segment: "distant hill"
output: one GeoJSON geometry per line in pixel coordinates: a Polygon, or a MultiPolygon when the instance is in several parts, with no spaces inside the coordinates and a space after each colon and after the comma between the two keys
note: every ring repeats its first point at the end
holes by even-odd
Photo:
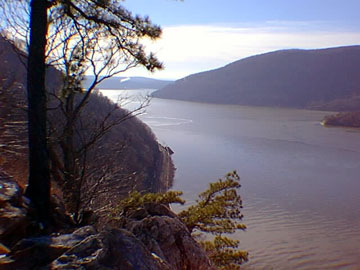
{"type": "Polygon", "coordinates": [[[343,112],[335,114],[326,116],[325,116],[322,122],[323,126],[334,126],[349,127],[360,128],[360,112],[343,112]]]}
{"type": "MultiPolygon", "coordinates": [[[[164,87],[172,82],[173,81],[164,80],[160,80],[143,77],[114,77],[107,79],[102,82],[98,85],[98,88],[103,89],[117,89],[121,90],[132,89],[159,89],[164,87]]],[[[87,86],[90,82],[92,77],[91,76],[87,76],[83,86],[87,86]]]]}
{"type": "Polygon", "coordinates": [[[360,110],[360,46],[350,46],[334,48],[313,50],[282,50],[254,56],[237,61],[221,68],[188,76],[173,83],[153,93],[154,97],[212,103],[286,107],[323,109],[330,110],[360,110]]]}

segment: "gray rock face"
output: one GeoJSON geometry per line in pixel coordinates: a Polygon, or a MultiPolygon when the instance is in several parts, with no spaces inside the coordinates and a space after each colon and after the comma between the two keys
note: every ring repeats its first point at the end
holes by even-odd
{"type": "Polygon", "coordinates": [[[150,252],[144,244],[128,231],[120,229],[106,229],[99,233],[91,226],[87,226],[79,229],[70,234],[55,236],[48,236],[25,239],[19,242],[10,253],[8,257],[0,259],[0,269],[11,269],[26,270],[30,269],[55,270],[85,269],[96,270],[172,270],[169,264],[150,252]]]}
{"type": "Polygon", "coordinates": [[[186,269],[200,270],[211,269],[210,263],[206,255],[193,238],[192,238],[185,225],[177,219],[164,216],[154,216],[152,217],[148,217],[138,222],[134,222],[131,226],[130,231],[147,246],[148,249],[155,253],[161,258],[169,263],[173,269],[181,270],[186,269]]]}
{"type": "Polygon", "coordinates": [[[22,191],[16,182],[12,178],[5,174],[0,171],[0,243],[7,245],[11,245],[15,243],[22,238],[25,234],[25,229],[29,222],[26,216],[28,211],[23,199],[22,195],[22,191]]]}
{"type": "MultiPolygon", "coordinates": [[[[158,255],[162,260],[166,261],[171,265],[172,269],[181,270],[204,270],[213,269],[208,258],[197,242],[193,238],[183,222],[181,222],[177,216],[164,205],[149,204],[139,210],[143,214],[145,210],[147,212],[147,216],[138,220],[131,218],[125,219],[123,226],[137,237],[137,239],[141,240],[150,251],[158,255]]],[[[130,213],[130,217],[133,217],[133,213],[130,213]]]]}
{"type": "Polygon", "coordinates": [[[137,239],[132,234],[125,230],[119,229],[110,229],[89,237],[66,252],[44,269],[64,270],[68,269],[111,270],[170,270],[171,268],[166,262],[151,254],[149,250],[137,239]]]}
{"type": "Polygon", "coordinates": [[[7,259],[7,263],[3,263],[9,267],[6,269],[32,269],[49,264],[50,263],[68,250],[77,245],[89,236],[96,234],[96,230],[90,226],[86,226],[75,231],[71,234],[67,234],[56,236],[47,236],[28,238],[22,240],[12,248],[12,250],[7,259]]]}

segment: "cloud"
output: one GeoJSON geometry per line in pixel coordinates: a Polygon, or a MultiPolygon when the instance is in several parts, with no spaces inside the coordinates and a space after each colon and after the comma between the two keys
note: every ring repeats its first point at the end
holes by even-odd
{"type": "MultiPolygon", "coordinates": [[[[332,31],[319,26],[321,22],[298,22],[294,23],[274,22],[270,22],[261,26],[242,26],[234,27],[214,25],[196,25],[174,26],[164,28],[161,40],[154,42],[146,42],[147,49],[156,53],[159,58],[164,62],[166,69],[155,74],[155,77],[168,78],[180,78],[190,74],[220,67],[237,60],[253,55],[281,49],[299,48],[304,49],[321,48],[360,44],[360,32],[332,31]],[[313,30],[308,29],[313,25],[313,30]]],[[[147,72],[144,76],[150,76],[147,72]]]]}

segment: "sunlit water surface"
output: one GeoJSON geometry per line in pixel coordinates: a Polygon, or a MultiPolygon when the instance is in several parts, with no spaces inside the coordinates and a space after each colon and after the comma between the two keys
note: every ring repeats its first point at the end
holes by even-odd
{"type": "MultiPolygon", "coordinates": [[[[241,247],[249,251],[251,259],[241,268],[247,270],[283,270],[295,269],[308,270],[322,269],[360,270],[360,130],[348,128],[325,128],[319,124],[326,112],[240,106],[216,105],[159,99],[154,98],[141,119],[150,126],[160,142],[171,147],[175,153],[173,157],[177,169],[173,189],[184,191],[184,197],[189,204],[193,203],[198,193],[207,187],[208,182],[223,176],[228,171],[236,169],[241,177],[242,187],[240,191],[244,202],[244,222],[249,229],[236,235],[241,242],[241,247]]],[[[102,92],[114,100],[120,92],[107,90],[102,92]]],[[[150,93],[151,91],[127,91],[126,95],[150,93]]],[[[127,105],[133,108],[139,103],[136,99],[127,105]]]]}

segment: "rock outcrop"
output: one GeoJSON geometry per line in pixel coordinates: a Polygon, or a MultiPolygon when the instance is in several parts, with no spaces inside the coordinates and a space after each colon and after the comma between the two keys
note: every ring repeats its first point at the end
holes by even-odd
{"type": "Polygon", "coordinates": [[[175,167],[172,159],[171,156],[174,152],[172,151],[170,147],[164,146],[163,146],[159,144],[159,152],[157,152],[157,160],[154,178],[159,180],[156,182],[153,181],[152,188],[151,192],[165,192],[171,188],[173,184],[174,177],[175,171],[175,167]]]}
{"type": "Polygon", "coordinates": [[[29,226],[29,221],[27,217],[28,210],[25,202],[22,195],[22,190],[18,185],[11,177],[4,173],[0,171],[0,242],[5,246],[9,246],[14,244],[23,237],[24,237],[26,228],[29,226]]]}
{"type": "Polygon", "coordinates": [[[149,250],[171,265],[172,269],[182,270],[183,269],[192,269],[201,270],[212,269],[208,258],[205,253],[191,235],[183,222],[166,206],[157,204],[148,204],[134,212],[125,214],[121,226],[133,233],[136,237],[142,241],[149,250]]]}
{"type": "Polygon", "coordinates": [[[159,204],[147,204],[143,207],[127,211],[106,226],[99,228],[87,225],[67,233],[28,237],[13,229],[22,227],[21,231],[26,232],[31,224],[28,214],[32,210],[24,201],[21,190],[11,178],[4,174],[0,173],[0,201],[2,208],[0,215],[0,250],[4,251],[0,258],[0,269],[5,270],[15,269],[20,270],[36,269],[47,270],[84,269],[109,270],[113,269],[118,270],[207,270],[213,269],[207,256],[191,235],[184,224],[180,220],[167,206],[159,204]],[[15,243],[19,238],[23,239],[15,243]]]}
{"type": "Polygon", "coordinates": [[[125,230],[119,229],[108,229],[98,233],[93,226],[87,226],[79,229],[70,234],[25,239],[15,246],[7,258],[3,259],[3,265],[4,269],[16,269],[20,270],[35,269],[51,269],[55,270],[76,269],[110,269],[165,270],[171,270],[170,266],[153,254],[137,239],[132,234],[125,230]]]}

